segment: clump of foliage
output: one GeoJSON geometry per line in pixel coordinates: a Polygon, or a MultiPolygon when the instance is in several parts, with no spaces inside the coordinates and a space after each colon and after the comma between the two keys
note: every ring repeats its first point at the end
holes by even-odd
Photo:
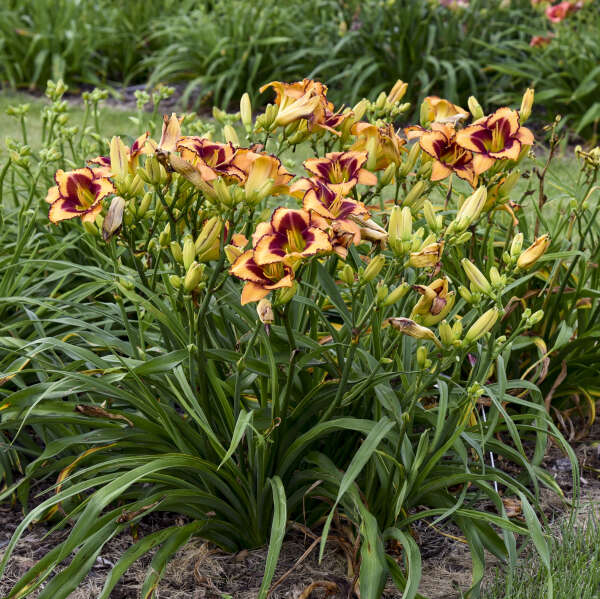
{"type": "MultiPolygon", "coordinates": [[[[521,230],[512,200],[535,138],[525,124],[532,110],[533,90],[526,91],[519,111],[505,106],[486,116],[474,97],[466,110],[434,95],[423,100],[419,124],[399,131],[394,124],[410,107],[402,102],[408,86],[400,80],[374,102],[364,99],[351,109],[334,109],[326,86],[308,78],[294,83],[271,82],[276,100],[254,116],[249,95],[242,96],[239,114],[216,113],[220,129],[189,116],[165,115],[160,138],[141,129],[138,139],[104,141],[100,127],[69,128],[62,82],[49,86],[42,151],[12,139],[10,159],[2,170],[2,235],[0,323],[0,428],[5,444],[2,499],[15,495],[26,506],[30,483],[40,480],[53,481],[48,498],[27,513],[7,547],[0,568],[4,568],[29,523],[45,518],[61,526],[74,522],[68,537],[17,582],[9,596],[65,597],[76,588],[109,540],[154,511],[176,512],[187,521],[137,540],[114,567],[100,596],[107,597],[131,562],[156,548],[141,595],[153,597],[168,559],[195,534],[228,551],[270,544],[260,598],[267,596],[286,529],[293,521],[320,530],[322,552],[332,533],[343,540],[361,597],[376,599],[390,577],[408,598],[416,597],[421,571],[420,550],[410,531],[417,521],[455,523],[470,548],[473,561],[473,594],[481,587],[486,549],[513,564],[517,556],[516,535],[529,535],[542,556],[549,550],[536,514],[540,484],[562,493],[541,463],[550,437],[575,458],[549,416],[540,391],[531,381],[507,375],[520,350],[547,316],[523,302],[531,283],[574,254],[556,253],[544,226],[521,230]]],[[[92,124],[100,96],[94,92],[86,99],[92,124]]],[[[14,110],[26,131],[26,115],[14,110]]]]}

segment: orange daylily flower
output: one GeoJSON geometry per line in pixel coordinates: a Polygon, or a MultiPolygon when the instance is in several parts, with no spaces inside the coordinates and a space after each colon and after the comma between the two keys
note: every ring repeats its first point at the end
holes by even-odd
{"type": "Polygon", "coordinates": [[[229,271],[230,273],[246,282],[241,295],[241,304],[244,305],[251,302],[259,301],[265,297],[273,290],[281,288],[288,288],[293,286],[293,271],[291,266],[280,262],[259,266],[254,259],[255,254],[255,250],[247,250],[236,259],[229,271]]]}
{"type": "Polygon", "coordinates": [[[95,218],[102,210],[102,200],[116,191],[112,183],[101,170],[95,170],[88,167],[66,172],[59,168],[55,175],[55,180],[57,184],[49,189],[46,199],[47,203],[51,204],[49,212],[49,220],[53,223],[57,223],[63,220],[71,219],[80,216],[83,222],[93,222],[95,218]]]}
{"type": "Polygon", "coordinates": [[[295,176],[287,170],[282,164],[280,159],[273,155],[257,152],[252,149],[240,148],[237,151],[232,163],[246,174],[244,185],[247,195],[255,193],[265,197],[268,195],[278,195],[289,192],[288,183],[295,176]]]}
{"type": "Polygon", "coordinates": [[[377,185],[377,176],[361,167],[367,162],[367,152],[346,151],[346,152],[335,152],[327,153],[325,158],[312,158],[303,162],[305,168],[318,180],[325,184],[334,191],[345,196],[358,183],[366,185],[377,185]]]}
{"type": "Polygon", "coordinates": [[[207,182],[213,181],[220,177],[230,180],[243,181],[246,177],[246,173],[233,162],[237,151],[231,143],[221,143],[195,136],[180,137],[176,147],[182,158],[194,166],[201,174],[203,179],[207,182]]]}
{"type": "Polygon", "coordinates": [[[494,164],[495,160],[502,159],[516,160],[519,156],[523,146],[529,146],[533,144],[534,138],[530,130],[520,125],[518,111],[505,107],[499,109],[491,115],[477,121],[473,124],[456,133],[456,143],[474,154],[473,167],[477,174],[484,172],[494,164]]]}
{"type": "Polygon", "coordinates": [[[429,96],[424,99],[423,103],[425,107],[425,113],[427,120],[431,123],[435,122],[449,124],[455,124],[457,120],[469,117],[469,112],[445,99],[434,96],[429,96]]]}
{"type": "Polygon", "coordinates": [[[474,187],[476,183],[476,174],[473,167],[473,153],[458,144],[456,138],[456,133],[453,127],[438,123],[434,123],[431,130],[420,135],[419,143],[422,150],[434,159],[431,177],[432,181],[442,180],[454,172],[461,178],[467,181],[474,187]]]}
{"type": "Polygon", "coordinates": [[[351,243],[359,244],[361,240],[361,228],[358,222],[369,219],[369,212],[364,204],[341,196],[327,186],[317,180],[315,186],[306,192],[303,199],[303,208],[311,214],[311,220],[315,225],[324,230],[329,229],[333,250],[342,258],[347,257],[347,248],[351,243]]]}
{"type": "Polygon", "coordinates": [[[310,214],[304,210],[297,210],[280,207],[273,212],[270,222],[258,223],[253,236],[254,260],[260,266],[281,262],[292,266],[301,259],[331,251],[332,247],[327,233],[313,224],[310,214]]]}

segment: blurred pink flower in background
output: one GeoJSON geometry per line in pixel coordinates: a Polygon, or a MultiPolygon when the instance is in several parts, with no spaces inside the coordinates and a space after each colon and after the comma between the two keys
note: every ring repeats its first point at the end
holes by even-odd
{"type": "Polygon", "coordinates": [[[534,36],[532,37],[529,45],[532,47],[542,47],[546,45],[551,41],[554,36],[550,35],[548,36],[534,36]]]}
{"type": "Polygon", "coordinates": [[[569,13],[575,12],[582,7],[582,2],[578,2],[574,3],[565,0],[553,6],[549,6],[546,10],[546,15],[548,19],[554,23],[560,22],[567,17],[569,13]]]}

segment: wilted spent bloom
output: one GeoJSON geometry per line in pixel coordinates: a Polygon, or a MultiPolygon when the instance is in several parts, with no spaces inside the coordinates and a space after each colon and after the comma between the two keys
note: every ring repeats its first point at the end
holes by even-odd
{"type": "Polygon", "coordinates": [[[275,319],[273,310],[271,302],[267,299],[263,297],[258,303],[256,308],[259,319],[263,324],[268,325],[272,324],[275,319]]]}
{"type": "Polygon", "coordinates": [[[431,329],[421,326],[411,319],[405,318],[389,318],[388,321],[390,325],[401,333],[418,339],[423,339],[433,341],[439,348],[443,347],[431,329]]]}
{"type": "Polygon", "coordinates": [[[108,241],[114,234],[118,232],[122,225],[125,206],[125,200],[119,196],[115,196],[112,200],[106,216],[104,219],[102,229],[102,236],[105,241],[108,241]]]}
{"type": "Polygon", "coordinates": [[[496,308],[491,308],[476,320],[474,324],[470,327],[465,335],[463,342],[465,346],[471,344],[479,339],[492,329],[502,312],[496,308]]]}
{"type": "Polygon", "coordinates": [[[55,174],[56,185],[50,188],[46,197],[46,202],[50,204],[49,219],[52,223],[56,223],[79,216],[83,222],[93,222],[102,209],[102,200],[116,191],[112,183],[103,173],[86,167],[67,172],[60,169],[55,174]]]}
{"type": "Polygon", "coordinates": [[[444,241],[424,245],[419,251],[410,253],[409,261],[409,265],[415,268],[423,268],[434,267],[441,261],[444,245],[444,241]]]}
{"type": "Polygon", "coordinates": [[[534,243],[521,253],[517,261],[517,268],[522,269],[527,269],[534,265],[548,249],[551,241],[549,235],[545,234],[534,241],[534,243]]]}
{"type": "Polygon", "coordinates": [[[391,123],[379,127],[375,124],[364,122],[357,122],[352,126],[351,131],[358,138],[350,150],[358,152],[368,151],[368,168],[372,170],[383,170],[392,165],[400,165],[402,161],[402,157],[406,152],[405,146],[407,142],[399,136],[391,123]]]}
{"type": "Polygon", "coordinates": [[[452,103],[445,99],[440,98],[436,96],[429,96],[424,99],[421,108],[421,126],[426,127],[433,122],[453,125],[469,116],[468,112],[459,106],[452,103]]]}
{"type": "Polygon", "coordinates": [[[428,327],[438,323],[448,315],[454,305],[455,299],[455,292],[449,292],[448,285],[448,280],[445,276],[434,281],[429,285],[414,285],[413,288],[422,296],[414,307],[411,313],[411,318],[417,320],[428,327]]]}

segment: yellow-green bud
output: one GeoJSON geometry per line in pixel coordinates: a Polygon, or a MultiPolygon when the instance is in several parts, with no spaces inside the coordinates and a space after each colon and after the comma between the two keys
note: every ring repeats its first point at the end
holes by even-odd
{"type": "Polygon", "coordinates": [[[248,93],[246,91],[242,96],[240,102],[240,113],[241,121],[247,133],[250,133],[252,130],[252,110],[251,101],[248,93]]]}
{"type": "Polygon", "coordinates": [[[489,277],[491,285],[495,288],[500,288],[504,286],[504,281],[499,272],[496,266],[491,266],[489,273],[489,277]]]}
{"type": "Polygon", "coordinates": [[[388,228],[389,244],[395,254],[400,255],[406,252],[408,248],[404,242],[410,241],[412,234],[412,218],[411,211],[409,207],[400,208],[399,206],[394,206],[391,211],[390,215],[388,228]]]}
{"type": "Polygon", "coordinates": [[[470,327],[465,336],[464,341],[464,345],[468,345],[479,339],[493,328],[501,313],[497,308],[491,308],[476,320],[474,324],[470,327]]]}
{"type": "Polygon", "coordinates": [[[420,144],[417,142],[412,145],[406,158],[402,163],[400,170],[400,175],[403,177],[407,177],[415,165],[421,151],[420,144]]]}
{"type": "Polygon", "coordinates": [[[88,234],[100,237],[100,233],[95,223],[87,221],[83,221],[82,225],[84,229],[88,234]]]}
{"type": "Polygon", "coordinates": [[[143,197],[141,202],[136,208],[136,216],[140,219],[144,217],[151,204],[152,199],[153,195],[152,192],[147,192],[143,197]]]}
{"type": "Polygon", "coordinates": [[[170,240],[170,223],[167,223],[167,224],[159,236],[159,243],[161,247],[161,248],[165,249],[169,246],[170,240]]]}
{"type": "Polygon", "coordinates": [[[378,142],[377,137],[373,136],[368,139],[366,150],[367,150],[367,157],[366,168],[371,171],[375,170],[377,163],[377,150],[378,142]]]}
{"type": "Polygon", "coordinates": [[[491,294],[492,288],[488,280],[478,268],[471,262],[464,257],[461,261],[465,273],[471,282],[472,289],[485,294],[491,294]]]}
{"type": "Polygon", "coordinates": [[[238,257],[243,253],[243,249],[231,244],[224,247],[224,252],[229,263],[233,264],[238,257]]]}
{"type": "Polygon", "coordinates": [[[382,254],[378,254],[377,256],[373,257],[363,272],[361,276],[361,282],[370,282],[374,280],[380,272],[385,264],[385,256],[382,254]]]}
{"type": "Polygon", "coordinates": [[[416,357],[417,365],[422,369],[427,367],[427,361],[432,362],[426,358],[428,358],[428,351],[426,346],[420,346],[417,348],[416,357]]]}
{"type": "Polygon", "coordinates": [[[459,286],[458,291],[462,298],[468,303],[473,303],[475,298],[473,296],[469,289],[464,286],[460,285],[462,286],[459,286]]]}
{"type": "Polygon", "coordinates": [[[543,319],[544,315],[544,311],[542,310],[538,310],[532,314],[527,320],[527,326],[529,327],[533,326],[538,323],[543,319]]]}
{"type": "Polygon", "coordinates": [[[384,187],[394,182],[397,168],[396,164],[392,163],[387,166],[380,178],[379,182],[381,187],[384,187]]]}
{"type": "Polygon", "coordinates": [[[510,251],[510,257],[515,258],[519,256],[521,252],[523,244],[524,238],[523,234],[519,231],[514,237],[511,244],[510,251]]]}
{"type": "Polygon", "coordinates": [[[182,256],[183,265],[186,270],[190,267],[196,256],[196,251],[194,242],[191,236],[185,238],[183,249],[182,256]]]}
{"type": "Polygon", "coordinates": [[[170,247],[171,253],[173,257],[179,264],[183,264],[183,253],[180,244],[176,241],[171,241],[170,243],[170,247]]]}
{"type": "Polygon", "coordinates": [[[377,286],[376,297],[376,301],[379,305],[383,304],[388,295],[388,286],[380,282],[377,286]]]}
{"type": "Polygon", "coordinates": [[[184,292],[189,293],[192,291],[198,286],[201,281],[203,277],[204,270],[204,266],[194,261],[190,266],[186,273],[184,281],[184,292]]]}
{"type": "Polygon", "coordinates": [[[370,103],[368,99],[363,98],[353,107],[352,112],[354,113],[354,117],[356,121],[360,121],[363,117],[370,103]]]}
{"type": "Polygon", "coordinates": [[[427,183],[424,181],[418,181],[411,189],[406,196],[403,202],[404,205],[411,207],[415,205],[421,197],[425,191],[427,187],[427,183]]]}
{"type": "Polygon", "coordinates": [[[476,191],[465,200],[457,212],[455,219],[448,228],[448,234],[459,234],[468,228],[479,216],[487,200],[487,190],[485,186],[480,186],[476,191]]]}
{"type": "Polygon", "coordinates": [[[239,146],[240,144],[239,139],[235,130],[232,126],[228,124],[223,127],[223,135],[226,142],[231,143],[235,146],[239,146]]]}
{"type": "Polygon", "coordinates": [[[171,285],[174,289],[178,289],[180,288],[182,284],[182,280],[180,276],[176,275],[170,275],[169,277],[169,281],[171,285]]]}
{"type": "Polygon", "coordinates": [[[390,306],[394,304],[406,295],[410,288],[410,284],[403,282],[392,291],[389,294],[385,299],[383,303],[384,306],[390,306]]]}
{"type": "Polygon", "coordinates": [[[376,110],[380,111],[383,110],[386,104],[387,98],[386,94],[382,91],[378,96],[376,100],[374,105],[376,110]]]}
{"type": "Polygon", "coordinates": [[[520,123],[522,124],[526,122],[529,118],[531,114],[533,105],[535,92],[533,88],[528,88],[524,94],[522,99],[522,103],[519,112],[520,123]]]}
{"type": "Polygon", "coordinates": [[[286,287],[278,289],[276,305],[284,305],[290,302],[296,294],[298,287],[297,281],[294,281],[291,287],[286,287]]]}
{"type": "Polygon", "coordinates": [[[352,285],[354,282],[354,270],[349,264],[345,264],[340,271],[339,275],[341,280],[348,285],[352,285]]]}
{"type": "Polygon", "coordinates": [[[443,221],[441,216],[436,216],[433,206],[429,200],[425,200],[423,204],[423,213],[428,226],[433,231],[437,233],[441,229],[443,225],[443,221]]]}
{"type": "Polygon", "coordinates": [[[474,96],[470,96],[468,99],[468,107],[475,121],[484,117],[484,112],[480,104],[474,96]]]}
{"type": "Polygon", "coordinates": [[[451,327],[445,319],[439,325],[438,330],[441,341],[444,346],[452,346],[455,339],[451,327]]]}
{"type": "Polygon", "coordinates": [[[464,232],[460,234],[457,238],[454,239],[454,245],[460,245],[466,243],[471,240],[472,236],[472,232],[470,231],[464,231],[464,232]]]}

